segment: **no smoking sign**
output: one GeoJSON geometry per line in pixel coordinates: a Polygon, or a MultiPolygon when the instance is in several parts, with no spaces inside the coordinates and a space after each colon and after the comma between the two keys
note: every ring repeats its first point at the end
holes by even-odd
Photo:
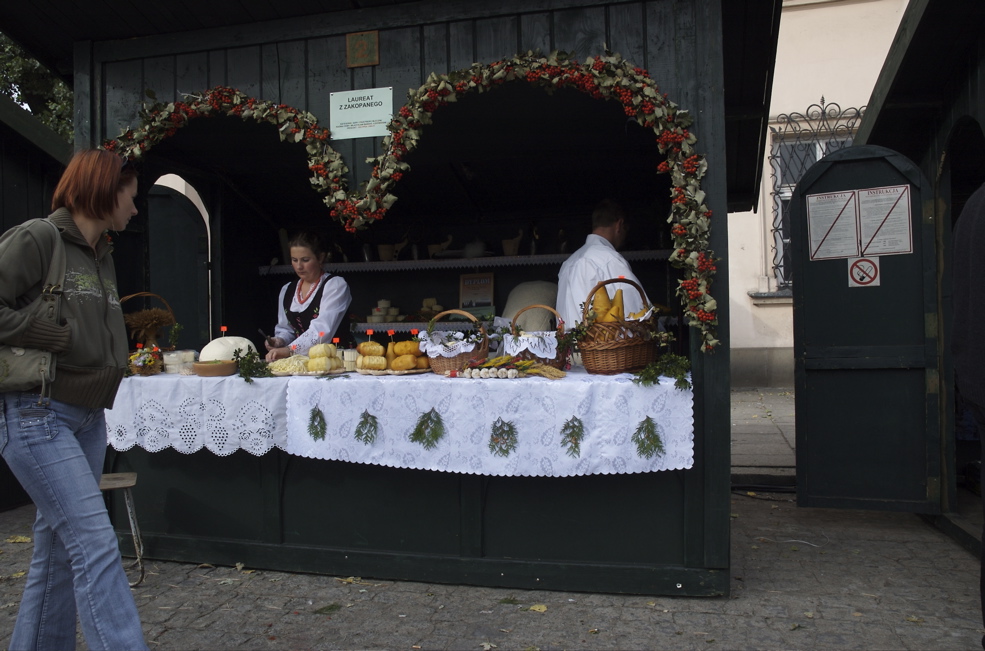
{"type": "Polygon", "coordinates": [[[855,258],[848,259],[849,287],[870,287],[879,286],[881,282],[880,273],[879,257],[855,258]]]}

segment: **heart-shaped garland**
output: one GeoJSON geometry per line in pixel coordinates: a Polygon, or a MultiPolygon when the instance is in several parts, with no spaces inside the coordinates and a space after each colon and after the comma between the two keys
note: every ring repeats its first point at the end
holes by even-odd
{"type": "Polygon", "coordinates": [[[702,352],[716,348],[717,302],[708,292],[716,270],[716,258],[708,246],[711,214],[699,183],[708,169],[705,157],[694,152],[695,135],[688,128],[693,122],[691,115],[666,98],[646,71],[625,61],[617,53],[591,58],[580,64],[561,51],[546,57],[529,53],[489,64],[474,64],[469,68],[445,74],[432,73],[424,85],[408,94],[408,101],[388,123],[389,134],[382,142],[383,154],[366,160],[374,165],[370,179],[361,191],[348,191],[345,179],[348,169],[339,153],[328,145],[330,130],[320,127],[314,115],[286,105],[250,98],[232,88],[216,87],[182,101],[144,105],[139,112],[142,126],[124,131],[117,139],[105,142],[103,148],[136,160],[194,118],[221,115],[274,124],[282,141],[304,144],[308,155],[311,185],[323,198],[331,213],[350,233],[380,219],[398,198],[390,191],[410,167],[403,158],[419,146],[423,127],[432,123],[432,113],[466,93],[489,91],[507,82],[524,81],[544,88],[548,92],[564,87],[574,88],[595,98],[620,101],[627,116],[655,132],[658,150],[667,157],[656,167],[659,173],[670,173],[672,203],[669,218],[674,249],[669,259],[672,265],[685,271],[677,287],[689,324],[702,332],[702,352]]]}

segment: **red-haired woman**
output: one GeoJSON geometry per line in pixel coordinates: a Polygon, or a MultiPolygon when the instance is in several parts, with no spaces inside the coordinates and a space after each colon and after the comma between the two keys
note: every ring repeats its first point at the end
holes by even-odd
{"type": "Polygon", "coordinates": [[[34,552],[9,649],[74,648],[77,614],[89,649],[146,649],[138,614],[123,566],[117,540],[98,487],[107,444],[104,408],[111,407],[127,365],[127,340],[107,231],[123,231],[136,212],[137,174],[124,158],[108,151],[86,150],[74,155],[54,191],[51,215],[45,220],[32,220],[11,229],[0,237],[0,345],[47,350],[56,353],[55,378],[51,385],[0,393],[0,452],[38,509],[34,529],[34,552]],[[39,295],[51,261],[56,236],[64,243],[66,269],[61,302],[61,324],[52,324],[22,309],[39,295]]]}

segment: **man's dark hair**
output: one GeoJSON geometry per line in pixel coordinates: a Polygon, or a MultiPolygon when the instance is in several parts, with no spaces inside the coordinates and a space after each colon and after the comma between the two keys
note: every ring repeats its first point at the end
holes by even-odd
{"type": "Polygon", "coordinates": [[[592,229],[613,226],[621,219],[628,223],[625,213],[619,204],[612,200],[608,199],[604,199],[595,206],[592,215],[592,229]]]}

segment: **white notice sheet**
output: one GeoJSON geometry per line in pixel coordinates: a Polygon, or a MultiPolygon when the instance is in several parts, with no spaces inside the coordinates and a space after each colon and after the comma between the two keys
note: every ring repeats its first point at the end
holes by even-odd
{"type": "Polygon", "coordinates": [[[843,191],[806,196],[810,251],[810,260],[816,260],[852,257],[859,257],[858,205],[855,191],[843,191]]]}
{"type": "Polygon", "coordinates": [[[861,252],[863,256],[874,256],[913,253],[910,206],[911,194],[909,185],[902,185],[857,190],[858,196],[861,242],[861,252]]]}

